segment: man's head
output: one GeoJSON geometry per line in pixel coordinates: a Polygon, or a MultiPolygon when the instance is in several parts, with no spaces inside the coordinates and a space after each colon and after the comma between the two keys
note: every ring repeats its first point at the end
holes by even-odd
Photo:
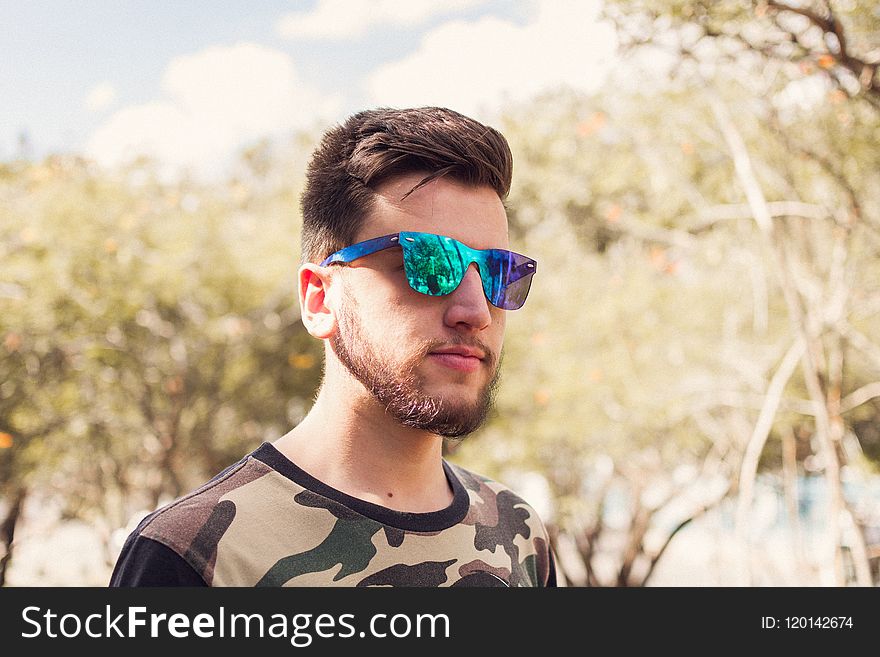
{"type": "Polygon", "coordinates": [[[314,153],[308,167],[307,182],[301,201],[303,221],[302,238],[303,262],[319,262],[328,255],[356,241],[355,237],[373,208],[377,187],[394,176],[423,171],[428,178],[443,176],[474,186],[489,186],[502,201],[507,197],[511,183],[513,160],[506,139],[496,130],[451,110],[443,108],[426,107],[405,110],[381,109],[360,112],[326,133],[314,153]]]}
{"type": "MultiPolygon", "coordinates": [[[[446,236],[464,246],[442,254],[475,253],[466,249],[508,249],[507,220],[503,202],[510,188],[513,161],[505,138],[497,131],[445,108],[423,108],[407,110],[378,110],[359,113],[325,134],[310,163],[302,203],[304,264],[300,271],[300,297],[305,325],[312,335],[326,340],[326,386],[335,377],[349,377],[361,383],[366,395],[401,424],[449,437],[471,433],[484,419],[497,380],[506,312],[488,301],[482,282],[480,264],[459,263],[460,283],[437,296],[415,290],[408,282],[402,247],[386,248],[356,258],[341,267],[320,265],[328,255],[356,243],[406,231],[446,236]]],[[[424,272],[428,287],[437,285],[432,271],[424,272]]]]}

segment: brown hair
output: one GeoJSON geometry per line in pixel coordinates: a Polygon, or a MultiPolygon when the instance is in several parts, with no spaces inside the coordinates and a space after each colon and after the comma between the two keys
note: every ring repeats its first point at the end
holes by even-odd
{"type": "Polygon", "coordinates": [[[306,184],[301,200],[303,221],[302,236],[302,257],[304,262],[318,262],[330,254],[352,243],[361,224],[372,208],[376,186],[393,176],[418,171],[428,174],[411,192],[435,178],[446,175],[466,184],[491,186],[503,201],[509,192],[512,174],[512,156],[506,139],[496,130],[452,110],[436,107],[423,107],[412,109],[379,109],[360,112],[325,133],[308,166],[306,184]]]}

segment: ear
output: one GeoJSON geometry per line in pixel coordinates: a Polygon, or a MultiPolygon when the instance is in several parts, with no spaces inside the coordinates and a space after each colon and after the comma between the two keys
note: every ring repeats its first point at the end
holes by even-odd
{"type": "Polygon", "coordinates": [[[299,293],[302,321],[304,326],[312,336],[321,339],[329,338],[336,331],[336,320],[335,311],[328,299],[330,284],[330,276],[328,270],[313,263],[305,263],[300,268],[298,272],[299,293]]]}

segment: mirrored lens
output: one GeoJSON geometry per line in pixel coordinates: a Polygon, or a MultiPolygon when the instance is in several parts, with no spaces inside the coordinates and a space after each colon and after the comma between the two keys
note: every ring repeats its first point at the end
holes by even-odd
{"type": "Polygon", "coordinates": [[[490,302],[502,309],[511,310],[520,308],[524,303],[529,291],[534,268],[530,258],[505,250],[494,249],[480,252],[478,261],[485,293],[490,302]]]}
{"type": "Polygon", "coordinates": [[[414,290],[427,295],[437,296],[449,294],[460,284],[468,264],[467,258],[458,247],[459,243],[454,240],[437,235],[401,233],[401,244],[403,248],[405,269],[409,283],[414,290]]]}
{"type": "Polygon", "coordinates": [[[515,310],[521,308],[524,304],[528,295],[532,281],[533,273],[531,273],[502,288],[495,305],[506,310],[515,310]]]}
{"type": "Polygon", "coordinates": [[[497,307],[508,310],[514,310],[522,307],[528,294],[534,269],[534,261],[522,255],[500,249],[476,250],[448,237],[424,233],[400,232],[400,243],[403,248],[404,264],[409,284],[415,290],[426,295],[439,296],[452,293],[458,286],[471,262],[475,262],[478,266],[484,292],[488,300],[497,307]]]}

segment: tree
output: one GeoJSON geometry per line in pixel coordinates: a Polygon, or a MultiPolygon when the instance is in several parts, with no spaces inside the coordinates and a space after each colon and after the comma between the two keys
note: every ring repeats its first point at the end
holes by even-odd
{"type": "Polygon", "coordinates": [[[148,162],[137,166],[120,179],[102,174],[80,159],[53,158],[42,164],[22,164],[7,170],[3,183],[4,271],[0,334],[3,338],[0,426],[5,442],[0,454],[6,515],[0,533],[6,544],[3,566],[8,568],[15,525],[31,490],[34,505],[51,496],[64,498],[64,516],[85,519],[104,537],[107,563],[113,565],[118,547],[112,537],[135,513],[180,495],[241,457],[242,452],[299,420],[317,384],[320,362],[319,348],[302,328],[294,295],[296,217],[289,212],[287,191],[247,171],[225,191],[189,183],[163,184],[154,179],[148,162]]]}
{"type": "MultiPolygon", "coordinates": [[[[862,287],[856,273],[866,265],[863,243],[867,240],[869,258],[876,253],[880,224],[864,207],[872,205],[872,189],[858,180],[864,171],[877,171],[877,153],[866,151],[866,146],[876,140],[880,105],[880,82],[877,77],[880,18],[867,7],[826,2],[793,3],[763,2],[677,2],[660,14],[656,3],[620,2],[612,10],[621,25],[632,26],[639,35],[629,43],[660,43],[659,29],[672,31],[683,61],[702,63],[722,56],[751,78],[764,103],[754,103],[757,113],[772,125],[776,142],[822,170],[821,178],[830,189],[822,189],[824,212],[804,214],[795,210],[776,222],[767,202],[767,191],[779,193],[770,181],[756,173],[754,148],[748,146],[725,104],[716,98],[712,103],[715,118],[735,165],[736,178],[744,193],[751,213],[773,256],[792,328],[793,346],[800,352],[804,385],[812,402],[816,436],[831,496],[828,516],[837,583],[843,583],[843,566],[841,514],[856,527],[852,541],[857,579],[863,585],[872,581],[859,519],[854,518],[843,490],[841,468],[848,460],[842,444],[851,424],[842,416],[871,400],[880,390],[870,378],[863,386],[855,385],[861,376],[845,381],[845,361],[868,358],[876,368],[878,347],[852,325],[859,315],[855,305],[866,291],[873,297],[873,285],[862,287]],[[784,92],[807,81],[828,83],[824,102],[816,101],[819,111],[805,120],[785,106],[784,92]],[[782,224],[806,219],[821,227],[794,235],[782,224]],[[824,243],[834,245],[829,253],[816,240],[817,232],[824,243]],[[861,165],[858,175],[851,167],[856,160],[861,165]]],[[[756,427],[743,469],[738,525],[747,524],[750,486],[774,410],[765,404],[762,426],[756,427]]],[[[764,166],[772,166],[790,187],[783,193],[810,194],[796,179],[805,177],[789,162],[770,157],[764,166]]],[[[877,369],[867,375],[876,379],[877,369]]]]}
{"type": "MultiPolygon", "coordinates": [[[[869,558],[859,528],[866,520],[844,493],[843,474],[852,478],[877,455],[860,423],[877,415],[877,346],[868,336],[877,335],[877,299],[877,223],[870,208],[877,208],[877,130],[872,61],[866,38],[878,32],[873,24],[840,25],[868,11],[855,9],[834,24],[840,48],[825,34],[833,60],[821,59],[814,22],[800,27],[781,13],[811,18],[775,2],[754,15],[743,3],[619,2],[609,10],[640,48],[661,45],[672,51],[666,83],[632,75],[613,86],[619,91],[592,98],[545,99],[506,126],[517,139],[521,196],[514,201],[516,223],[534,250],[552,255],[540,261],[536,287],[549,276],[537,339],[528,346],[535,363],[516,359],[517,394],[504,400],[529,437],[528,446],[511,452],[524,466],[548,472],[558,501],[559,534],[579,546],[587,578],[601,542],[603,519],[604,486],[583,487],[597,453],[609,455],[637,501],[651,470],[631,467],[645,450],[659,451],[664,473],[686,458],[723,454],[713,470],[729,476],[729,492],[738,494],[739,535],[748,547],[751,484],[760,464],[770,466],[765,440],[772,434],[801,443],[783,449],[788,474],[797,459],[803,471],[822,471],[829,484],[829,569],[836,584],[845,583],[843,543],[849,544],[856,582],[870,584],[869,558]],[[792,31],[813,48],[783,59],[792,31]],[[795,91],[829,85],[808,104],[795,104],[795,91]],[[858,90],[847,82],[853,59],[864,61],[858,90]],[[539,387],[534,400],[523,399],[529,385],[539,387]],[[782,24],[790,33],[770,47],[782,24]]],[[[618,555],[616,583],[632,583],[628,568],[650,514],[636,503],[629,514],[628,537],[618,555]]]]}

